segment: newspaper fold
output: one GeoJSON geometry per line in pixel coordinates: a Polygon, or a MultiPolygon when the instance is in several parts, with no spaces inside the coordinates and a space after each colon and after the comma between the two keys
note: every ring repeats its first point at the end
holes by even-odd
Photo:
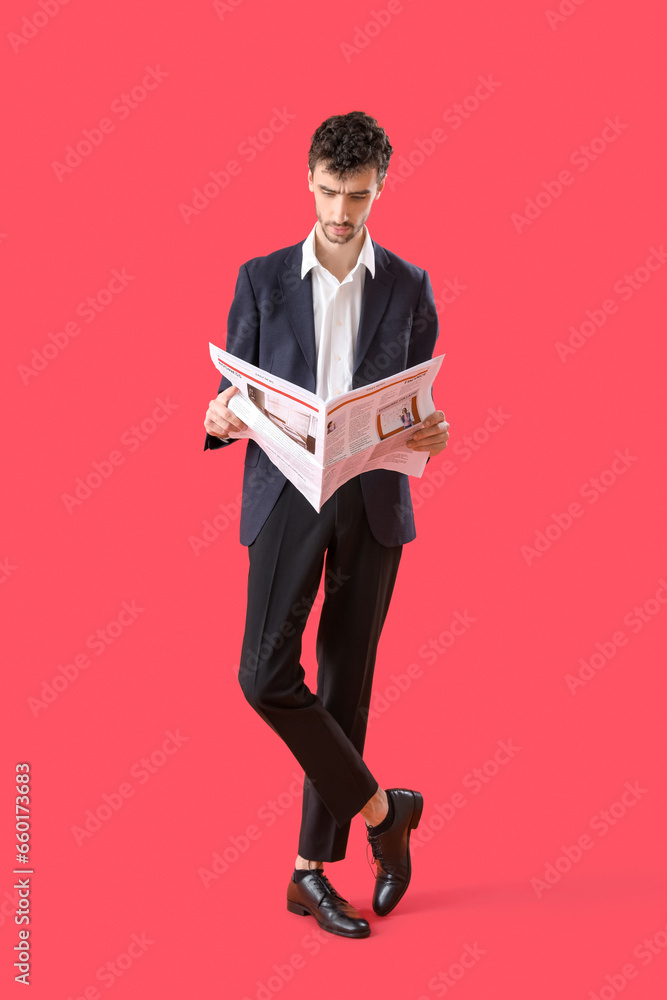
{"type": "Polygon", "coordinates": [[[426,453],[413,451],[406,446],[406,440],[434,410],[431,388],[445,355],[325,401],[304,388],[247,363],[210,343],[210,356],[216,367],[239,391],[230,398],[228,406],[247,426],[249,430],[229,435],[235,438],[252,438],[265,451],[269,458],[318,511],[337,488],[359,473],[375,469],[390,469],[421,478],[428,458],[426,453]]]}

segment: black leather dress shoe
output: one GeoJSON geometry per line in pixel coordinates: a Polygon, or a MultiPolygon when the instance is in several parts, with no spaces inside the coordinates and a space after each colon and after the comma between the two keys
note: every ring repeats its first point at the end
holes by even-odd
{"type": "Polygon", "coordinates": [[[370,935],[370,925],[351,904],[341,897],[321,870],[312,870],[297,883],[290,879],[287,891],[287,908],[290,912],[302,915],[313,915],[322,929],[332,933],[353,938],[362,938],[370,935]]]}
{"type": "Polygon", "coordinates": [[[390,827],[384,833],[374,833],[374,828],[367,826],[367,835],[377,867],[376,880],[372,904],[375,912],[379,915],[387,915],[396,905],[407,890],[411,876],[411,865],[409,845],[410,832],[418,826],[423,810],[423,796],[418,792],[406,789],[387,789],[387,795],[391,797],[394,809],[394,817],[390,827]]]}

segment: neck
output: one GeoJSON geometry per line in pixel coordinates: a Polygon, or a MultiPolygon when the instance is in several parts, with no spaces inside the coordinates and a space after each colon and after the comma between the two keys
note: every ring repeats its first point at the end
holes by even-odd
{"type": "Polygon", "coordinates": [[[360,231],[350,242],[339,244],[331,243],[322,232],[319,220],[315,230],[315,254],[320,263],[328,270],[337,275],[346,274],[355,266],[366,236],[366,229],[363,225],[360,231]]]}

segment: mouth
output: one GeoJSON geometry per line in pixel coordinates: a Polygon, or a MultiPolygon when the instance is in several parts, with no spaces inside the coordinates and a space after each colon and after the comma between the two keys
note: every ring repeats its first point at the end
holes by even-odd
{"type": "Polygon", "coordinates": [[[335,233],[339,234],[343,234],[349,231],[351,227],[347,226],[343,227],[339,227],[334,225],[330,225],[330,227],[335,233]]]}

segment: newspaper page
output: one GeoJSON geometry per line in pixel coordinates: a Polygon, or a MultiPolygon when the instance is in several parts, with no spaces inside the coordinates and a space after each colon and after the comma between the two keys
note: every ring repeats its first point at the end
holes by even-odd
{"type": "Polygon", "coordinates": [[[445,355],[325,401],[304,388],[254,366],[209,343],[210,356],[217,369],[240,391],[229,399],[228,407],[247,424],[248,430],[230,435],[235,438],[252,438],[317,511],[336,489],[355,475],[373,469],[389,469],[421,477],[429,455],[407,449],[405,441],[434,409],[431,388],[445,355]]]}
{"type": "Polygon", "coordinates": [[[435,408],[432,399],[431,387],[443,361],[443,355],[430,361],[329,400],[325,405],[326,437],[324,447],[324,474],[322,503],[344,482],[359,472],[374,469],[391,469],[421,478],[429,455],[410,450],[404,442],[435,408]]]}

